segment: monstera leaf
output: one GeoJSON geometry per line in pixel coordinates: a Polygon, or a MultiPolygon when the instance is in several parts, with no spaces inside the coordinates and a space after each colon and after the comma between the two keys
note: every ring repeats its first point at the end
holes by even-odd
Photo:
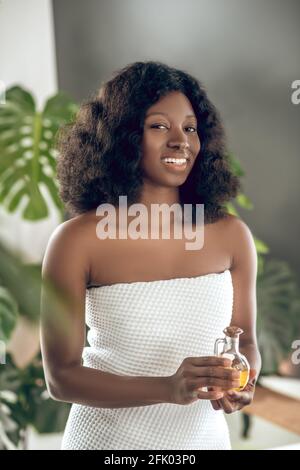
{"type": "Polygon", "coordinates": [[[16,324],[19,312],[17,303],[9,291],[9,290],[1,286],[0,287],[0,340],[7,341],[9,338],[16,324]]]}
{"type": "Polygon", "coordinates": [[[42,111],[37,110],[33,96],[29,92],[18,86],[14,86],[6,91],[6,102],[0,105],[0,202],[11,212],[15,211],[24,200],[27,200],[22,209],[22,217],[29,220],[38,220],[48,217],[48,209],[43,192],[42,187],[46,188],[58,209],[62,211],[62,203],[58,195],[57,182],[55,178],[56,166],[55,136],[60,126],[68,122],[76,111],[78,107],[67,96],[60,92],[47,101],[42,111]]]}
{"type": "Polygon", "coordinates": [[[16,316],[16,312],[21,309],[21,314],[25,315],[30,321],[35,321],[39,318],[40,310],[41,271],[40,265],[31,265],[25,264],[0,241],[0,336],[2,330],[3,336],[7,336],[14,324],[14,320],[16,316]],[[16,310],[16,304],[20,307],[16,310]]]}

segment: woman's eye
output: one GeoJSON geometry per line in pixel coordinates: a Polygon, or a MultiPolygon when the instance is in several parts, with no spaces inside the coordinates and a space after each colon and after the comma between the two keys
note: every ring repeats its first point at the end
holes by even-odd
{"type": "MultiPolygon", "coordinates": [[[[162,124],[155,124],[157,125],[152,125],[151,128],[166,127],[168,127],[162,124]]],[[[197,129],[192,126],[189,126],[185,128],[188,129],[193,129],[193,130],[192,134],[193,133],[197,132],[197,129]]]]}
{"type": "Polygon", "coordinates": [[[159,124],[155,124],[157,125],[152,125],[151,128],[166,127],[165,125],[159,124]]]}

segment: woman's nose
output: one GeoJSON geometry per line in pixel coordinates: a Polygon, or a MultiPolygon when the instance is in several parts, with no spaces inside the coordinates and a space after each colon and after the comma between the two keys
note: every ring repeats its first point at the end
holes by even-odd
{"type": "Polygon", "coordinates": [[[181,140],[174,141],[176,140],[173,140],[169,142],[169,146],[172,147],[176,147],[182,149],[180,150],[184,150],[188,148],[189,146],[190,145],[186,142],[181,140]]]}

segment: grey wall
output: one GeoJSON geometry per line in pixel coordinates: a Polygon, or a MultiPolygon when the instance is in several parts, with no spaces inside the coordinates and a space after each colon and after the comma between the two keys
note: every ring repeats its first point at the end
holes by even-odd
{"type": "Polygon", "coordinates": [[[225,122],[230,147],[241,162],[246,174],[242,181],[244,190],[255,206],[253,211],[240,211],[240,215],[248,224],[255,235],[265,241],[270,247],[272,256],[287,260],[300,276],[299,224],[299,191],[300,157],[299,153],[300,133],[300,107],[291,103],[291,82],[300,78],[300,0],[172,0],[53,0],[57,51],[59,87],[66,90],[76,98],[83,99],[90,94],[117,69],[136,60],[160,60],[177,67],[185,69],[204,82],[210,97],[219,109],[225,122]]]}

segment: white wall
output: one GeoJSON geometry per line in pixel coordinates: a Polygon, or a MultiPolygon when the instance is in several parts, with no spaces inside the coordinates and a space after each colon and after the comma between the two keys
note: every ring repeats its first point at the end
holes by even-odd
{"type": "Polygon", "coordinates": [[[8,87],[15,83],[20,83],[24,86],[34,91],[40,104],[47,96],[56,92],[57,84],[55,58],[55,50],[52,13],[52,5],[50,0],[1,0],[0,5],[0,43],[1,61],[0,80],[4,81],[8,87]]]}
{"type": "MultiPolygon", "coordinates": [[[[55,49],[51,0],[1,0],[0,5],[0,55],[1,59],[0,80],[8,88],[16,83],[25,87],[35,95],[38,106],[41,107],[47,98],[56,92],[57,88],[55,49]]],[[[28,262],[37,262],[41,261],[49,236],[59,221],[56,209],[51,204],[50,217],[46,220],[33,223],[23,221],[18,213],[8,214],[0,205],[0,237],[12,248],[20,251],[28,262]]]]}

